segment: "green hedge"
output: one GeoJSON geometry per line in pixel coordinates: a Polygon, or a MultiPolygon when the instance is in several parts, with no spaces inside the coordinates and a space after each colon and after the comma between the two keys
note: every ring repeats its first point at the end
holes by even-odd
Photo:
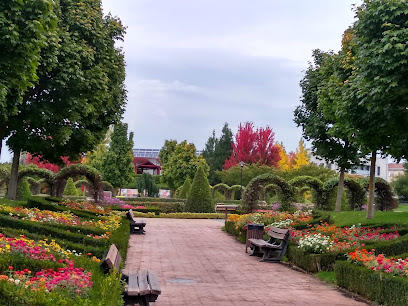
{"type": "Polygon", "coordinates": [[[183,212],[184,210],[184,202],[145,202],[147,203],[139,202],[132,202],[130,201],[126,203],[132,205],[143,205],[151,207],[155,207],[159,209],[161,211],[159,212],[168,213],[174,213],[183,212]]]}
{"type": "Polygon", "coordinates": [[[359,294],[382,305],[397,305],[399,306],[408,305],[408,279],[404,277],[394,276],[384,273],[373,271],[365,267],[360,266],[344,261],[337,261],[335,265],[335,273],[338,285],[348,290],[359,294]]]}
{"type": "Polygon", "coordinates": [[[161,198],[143,197],[125,198],[119,197],[115,197],[126,202],[133,202],[137,203],[144,202],[148,203],[155,202],[170,202],[168,203],[177,202],[185,202],[185,199],[171,198],[161,198]]]}
{"type": "MultiPolygon", "coordinates": [[[[144,209],[140,209],[132,208],[133,211],[146,213],[151,212],[155,213],[155,215],[159,215],[161,211],[160,208],[156,207],[147,207],[144,209]]],[[[129,208],[118,208],[115,206],[111,206],[112,211],[113,210],[122,211],[129,211],[129,208]]]]}
{"type": "Polygon", "coordinates": [[[230,234],[236,237],[240,242],[245,243],[246,243],[246,231],[241,232],[235,227],[235,223],[231,221],[226,221],[225,224],[225,231],[230,234]]]}
{"type": "Polygon", "coordinates": [[[340,252],[327,253],[323,254],[316,254],[306,253],[295,245],[290,245],[286,254],[289,261],[306,271],[312,273],[316,273],[320,271],[334,271],[335,260],[346,260],[344,253],[340,252]]]}
{"type": "MultiPolygon", "coordinates": [[[[79,217],[83,218],[92,219],[98,216],[98,214],[91,212],[73,209],[70,208],[64,205],[61,205],[41,197],[35,197],[33,196],[28,198],[26,207],[35,208],[37,208],[43,210],[48,210],[53,211],[62,212],[66,211],[71,212],[79,217]]],[[[54,198],[57,199],[59,198],[54,198]]]]}
{"type": "Polygon", "coordinates": [[[375,249],[375,253],[378,254],[383,254],[387,256],[394,256],[399,254],[406,253],[408,252],[408,234],[395,239],[388,241],[382,241],[371,244],[369,246],[370,249],[375,249]]]}
{"type": "Polygon", "coordinates": [[[224,219],[226,215],[219,213],[190,213],[187,212],[183,213],[167,213],[169,214],[164,213],[160,213],[160,218],[169,218],[188,219],[224,219]]]}
{"type": "Polygon", "coordinates": [[[107,242],[103,239],[97,240],[80,233],[76,233],[70,230],[69,233],[67,230],[60,228],[61,225],[55,226],[42,223],[29,221],[25,220],[16,219],[11,217],[0,214],[0,224],[5,227],[8,227],[16,229],[24,229],[30,232],[44,235],[49,236],[53,238],[58,238],[70,241],[76,243],[80,243],[95,246],[105,246],[107,242]]]}

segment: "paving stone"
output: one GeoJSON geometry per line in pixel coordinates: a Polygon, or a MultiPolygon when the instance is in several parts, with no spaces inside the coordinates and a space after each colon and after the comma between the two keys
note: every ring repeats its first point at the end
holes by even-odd
{"type": "Polygon", "coordinates": [[[341,292],[310,275],[296,271],[280,263],[269,263],[259,262],[259,258],[250,256],[245,251],[245,245],[221,230],[223,224],[219,221],[207,220],[164,219],[147,219],[146,235],[131,235],[130,239],[125,271],[144,269],[154,269],[161,285],[162,293],[152,305],[156,306],[179,305],[193,306],[197,305],[238,306],[289,305],[336,306],[345,305],[350,306],[367,304],[345,296],[341,292]]]}

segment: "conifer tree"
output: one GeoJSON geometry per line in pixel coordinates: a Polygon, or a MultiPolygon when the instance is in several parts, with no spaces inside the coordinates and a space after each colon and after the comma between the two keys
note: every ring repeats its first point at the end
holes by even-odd
{"type": "Polygon", "coordinates": [[[309,158],[308,158],[306,149],[304,143],[303,139],[302,138],[299,142],[299,146],[296,150],[293,168],[295,169],[299,169],[301,166],[310,164],[309,163],[309,158]]]}
{"type": "Polygon", "coordinates": [[[188,176],[184,184],[183,185],[183,186],[180,193],[180,197],[181,199],[185,199],[187,198],[189,193],[191,189],[191,181],[189,177],[188,176]]]}
{"type": "Polygon", "coordinates": [[[17,199],[20,200],[27,200],[28,197],[32,195],[30,187],[30,185],[27,180],[26,178],[21,179],[21,180],[17,190],[17,199]]]}
{"type": "Polygon", "coordinates": [[[209,213],[214,212],[214,207],[212,201],[212,197],[209,183],[207,178],[204,173],[202,166],[200,166],[196,173],[186,202],[185,209],[186,212],[201,213],[209,213]]]}
{"type": "Polygon", "coordinates": [[[128,139],[128,125],[121,122],[115,125],[110,144],[109,149],[103,161],[103,174],[104,180],[108,181],[115,188],[120,188],[130,183],[133,179],[135,175],[135,170],[133,162],[133,132],[130,133],[128,139]]]}
{"type": "Polygon", "coordinates": [[[73,178],[69,177],[71,178],[68,178],[63,194],[63,195],[70,196],[78,196],[78,191],[73,181],[73,178]]]}
{"type": "Polygon", "coordinates": [[[280,144],[276,144],[280,149],[279,153],[280,155],[280,159],[278,162],[278,168],[284,171],[290,170],[292,166],[291,161],[289,156],[286,152],[284,147],[282,143],[280,144]]]}

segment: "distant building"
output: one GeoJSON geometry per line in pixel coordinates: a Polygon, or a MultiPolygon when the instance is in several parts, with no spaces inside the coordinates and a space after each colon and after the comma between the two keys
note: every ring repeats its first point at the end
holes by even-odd
{"type": "MultiPolygon", "coordinates": [[[[133,149],[134,160],[133,161],[136,173],[141,174],[145,172],[149,173],[153,175],[161,175],[161,164],[159,160],[159,155],[160,149],[133,149]]],[[[197,156],[202,154],[202,151],[196,151],[197,156]]]]}
{"type": "Polygon", "coordinates": [[[388,181],[392,181],[393,180],[398,176],[404,174],[404,164],[398,163],[391,163],[389,164],[388,165],[388,181]]]}
{"type": "MultiPolygon", "coordinates": [[[[383,179],[389,181],[388,166],[388,158],[383,158],[377,155],[376,163],[375,176],[383,179]]],[[[307,149],[310,163],[327,168],[332,170],[339,171],[340,169],[336,163],[328,163],[321,157],[313,155],[310,149],[307,149]]],[[[361,164],[355,166],[352,170],[348,170],[348,173],[355,174],[368,177],[370,174],[370,162],[368,161],[361,160],[361,164]]]]}

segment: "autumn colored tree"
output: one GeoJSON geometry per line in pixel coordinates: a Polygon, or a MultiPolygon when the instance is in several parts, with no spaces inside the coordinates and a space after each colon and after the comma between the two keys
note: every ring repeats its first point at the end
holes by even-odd
{"type": "Polygon", "coordinates": [[[289,154],[287,154],[284,147],[282,143],[280,144],[276,144],[279,148],[280,149],[279,153],[280,155],[280,159],[278,162],[278,167],[283,171],[287,171],[291,169],[292,167],[292,162],[289,154]]]}
{"type": "MultiPolygon", "coordinates": [[[[60,170],[61,166],[56,164],[51,163],[45,160],[42,160],[40,156],[35,156],[27,152],[27,156],[25,162],[27,164],[34,164],[40,168],[42,168],[50,170],[56,173],[60,170]]],[[[61,159],[62,163],[68,166],[77,163],[75,162],[71,162],[68,157],[61,157],[61,159]]]]}
{"type": "Polygon", "coordinates": [[[237,134],[235,136],[235,141],[232,145],[232,153],[230,158],[225,161],[223,168],[228,169],[236,165],[241,161],[247,164],[257,164],[278,167],[278,162],[280,159],[279,148],[274,141],[274,133],[270,127],[254,129],[254,126],[252,122],[246,122],[244,125],[240,124],[237,134]]]}
{"type": "Polygon", "coordinates": [[[303,139],[302,138],[299,142],[299,145],[296,151],[293,163],[293,167],[294,169],[298,169],[302,166],[310,164],[309,163],[309,159],[307,155],[307,151],[305,147],[303,139]]]}

